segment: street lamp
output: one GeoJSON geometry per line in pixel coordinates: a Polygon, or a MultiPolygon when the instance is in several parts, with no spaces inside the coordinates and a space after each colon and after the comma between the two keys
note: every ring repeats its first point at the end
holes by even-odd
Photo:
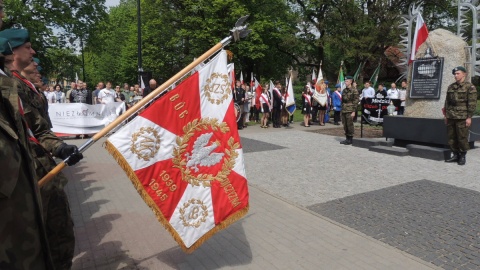
{"type": "Polygon", "coordinates": [[[142,63],[142,55],[141,36],[141,19],[140,4],[140,0],[137,0],[137,46],[138,50],[137,54],[138,58],[138,81],[139,85],[141,81],[140,79],[140,75],[141,77],[143,72],[142,63]]]}

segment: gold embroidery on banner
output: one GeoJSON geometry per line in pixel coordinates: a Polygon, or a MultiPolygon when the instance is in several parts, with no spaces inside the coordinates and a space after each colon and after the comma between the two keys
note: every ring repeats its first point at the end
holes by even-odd
{"type": "Polygon", "coordinates": [[[201,224],[206,222],[206,218],[208,217],[208,208],[201,200],[193,198],[183,204],[183,207],[179,208],[180,215],[181,213],[180,217],[185,227],[193,227],[198,228],[201,224]]]}
{"type": "Polygon", "coordinates": [[[154,128],[150,127],[141,127],[139,131],[134,133],[131,140],[132,143],[130,149],[132,153],[136,154],[138,159],[143,159],[144,161],[148,161],[155,156],[158,151],[160,147],[160,137],[158,133],[154,128]]]}
{"type": "Polygon", "coordinates": [[[208,101],[213,104],[219,105],[230,96],[232,91],[230,87],[229,78],[227,74],[224,74],[215,72],[211,74],[210,78],[207,79],[203,90],[208,101]]]}
{"type": "MultiPolygon", "coordinates": [[[[193,162],[192,157],[195,153],[186,153],[187,146],[189,145],[190,140],[195,133],[201,131],[206,131],[221,132],[224,134],[230,130],[226,123],[219,123],[216,119],[204,118],[200,120],[196,119],[189,123],[183,128],[184,134],[183,136],[177,136],[176,142],[177,146],[173,151],[173,167],[180,170],[183,180],[195,186],[200,186],[201,183],[204,187],[211,187],[211,182],[216,180],[222,182],[228,181],[228,177],[235,164],[235,160],[239,154],[235,151],[240,147],[240,144],[234,142],[234,138],[230,137],[227,143],[228,146],[225,150],[224,162],[220,171],[216,175],[203,173],[195,174],[199,171],[198,167],[198,162],[193,162]]],[[[209,146],[210,147],[218,146],[219,142],[216,142],[209,146]]],[[[218,155],[223,153],[206,153],[212,155],[218,155]]],[[[220,161],[216,160],[212,163],[213,165],[220,161]]],[[[200,137],[208,134],[203,134],[197,138],[197,142],[200,137]]],[[[198,148],[200,146],[194,146],[198,148]]]]}

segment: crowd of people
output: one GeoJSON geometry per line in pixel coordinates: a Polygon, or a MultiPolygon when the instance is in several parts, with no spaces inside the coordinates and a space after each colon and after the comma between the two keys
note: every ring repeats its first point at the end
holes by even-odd
{"type": "MultiPolygon", "coordinates": [[[[286,109],[285,102],[287,93],[285,88],[279,81],[275,81],[273,89],[270,90],[270,84],[265,84],[259,97],[253,88],[247,84],[236,81],[235,87],[233,92],[235,104],[237,105],[238,117],[238,121],[237,125],[239,130],[248,127],[248,122],[261,123],[261,128],[269,128],[271,123],[274,128],[287,127],[292,123],[293,115],[290,115],[286,109]]],[[[311,81],[304,87],[301,97],[301,112],[303,116],[303,125],[308,128],[310,125],[317,124],[323,127],[333,117],[332,125],[340,125],[341,121],[342,101],[342,85],[338,82],[332,90],[329,86],[329,81],[322,79],[318,81],[311,81]]],[[[396,115],[403,115],[405,106],[407,81],[403,80],[401,83],[402,88],[397,88],[395,83],[391,83],[391,87],[387,90],[383,83],[379,83],[376,91],[372,86],[372,82],[368,81],[364,82],[364,87],[361,91],[357,90],[359,97],[359,103],[354,112],[353,122],[357,122],[358,116],[358,110],[363,111],[363,107],[366,101],[373,98],[393,100],[399,100],[396,115]]],[[[357,89],[357,84],[352,78],[352,88],[357,89]]]]}
{"type": "Polygon", "coordinates": [[[98,104],[108,104],[112,102],[125,102],[127,107],[131,107],[136,102],[151,91],[150,89],[155,89],[157,83],[153,78],[143,92],[138,83],[129,87],[129,83],[124,83],[122,89],[119,84],[112,88],[112,83],[108,81],[106,84],[102,82],[97,83],[95,90],[91,90],[87,89],[87,83],[80,80],[76,82],[71,82],[69,89],[65,91],[61,85],[57,84],[53,86],[49,86],[46,84],[42,84],[41,90],[45,96],[46,99],[49,104],[54,103],[84,103],[93,105],[98,104]]]}

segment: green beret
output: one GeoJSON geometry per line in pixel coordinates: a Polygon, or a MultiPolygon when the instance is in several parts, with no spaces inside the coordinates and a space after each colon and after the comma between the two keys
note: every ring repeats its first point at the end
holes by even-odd
{"type": "Polygon", "coordinates": [[[10,28],[12,29],[7,29],[0,32],[0,37],[7,38],[12,48],[13,49],[14,49],[30,41],[28,30],[24,29],[10,28]]]}
{"type": "Polygon", "coordinates": [[[8,40],[8,39],[0,37],[0,54],[1,52],[4,56],[8,55],[12,55],[13,54],[11,46],[8,40]]]}
{"type": "Polygon", "coordinates": [[[33,60],[35,62],[38,64],[40,63],[40,60],[39,59],[34,57],[33,60]]]}
{"type": "Polygon", "coordinates": [[[465,68],[462,66],[458,66],[456,67],[452,70],[452,74],[454,75],[456,71],[462,71],[466,73],[467,72],[465,68]]]}
{"type": "Polygon", "coordinates": [[[42,71],[43,70],[41,66],[38,65],[37,68],[38,71],[42,71]]]}
{"type": "Polygon", "coordinates": [[[346,75],[345,80],[353,80],[353,77],[351,76],[347,76],[346,75]]]}

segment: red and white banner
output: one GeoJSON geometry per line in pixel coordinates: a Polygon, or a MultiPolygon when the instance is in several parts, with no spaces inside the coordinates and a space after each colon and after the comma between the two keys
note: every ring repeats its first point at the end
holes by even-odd
{"type": "Polygon", "coordinates": [[[227,65],[227,70],[228,74],[230,74],[229,80],[230,78],[231,89],[233,90],[235,87],[235,70],[234,63],[231,63],[227,65]]]}
{"type": "Polygon", "coordinates": [[[260,103],[260,97],[263,91],[263,89],[261,85],[256,78],[254,78],[254,82],[255,96],[255,105],[257,109],[260,109],[261,104],[260,103]]]}
{"type": "Polygon", "coordinates": [[[125,171],[141,196],[155,213],[159,220],[172,235],[185,252],[192,252],[216,232],[226,227],[246,214],[249,206],[249,196],[243,158],[243,153],[237,128],[229,77],[227,70],[227,54],[222,50],[213,60],[143,111],[133,120],[109,138],[106,144],[107,150],[114,156],[125,171]]]}
{"type": "Polygon", "coordinates": [[[414,35],[414,37],[411,50],[411,56],[409,62],[410,63],[415,59],[415,55],[418,50],[418,48],[427,40],[429,33],[428,35],[428,30],[426,25],[420,13],[418,13],[417,16],[416,27],[414,35]]]}

